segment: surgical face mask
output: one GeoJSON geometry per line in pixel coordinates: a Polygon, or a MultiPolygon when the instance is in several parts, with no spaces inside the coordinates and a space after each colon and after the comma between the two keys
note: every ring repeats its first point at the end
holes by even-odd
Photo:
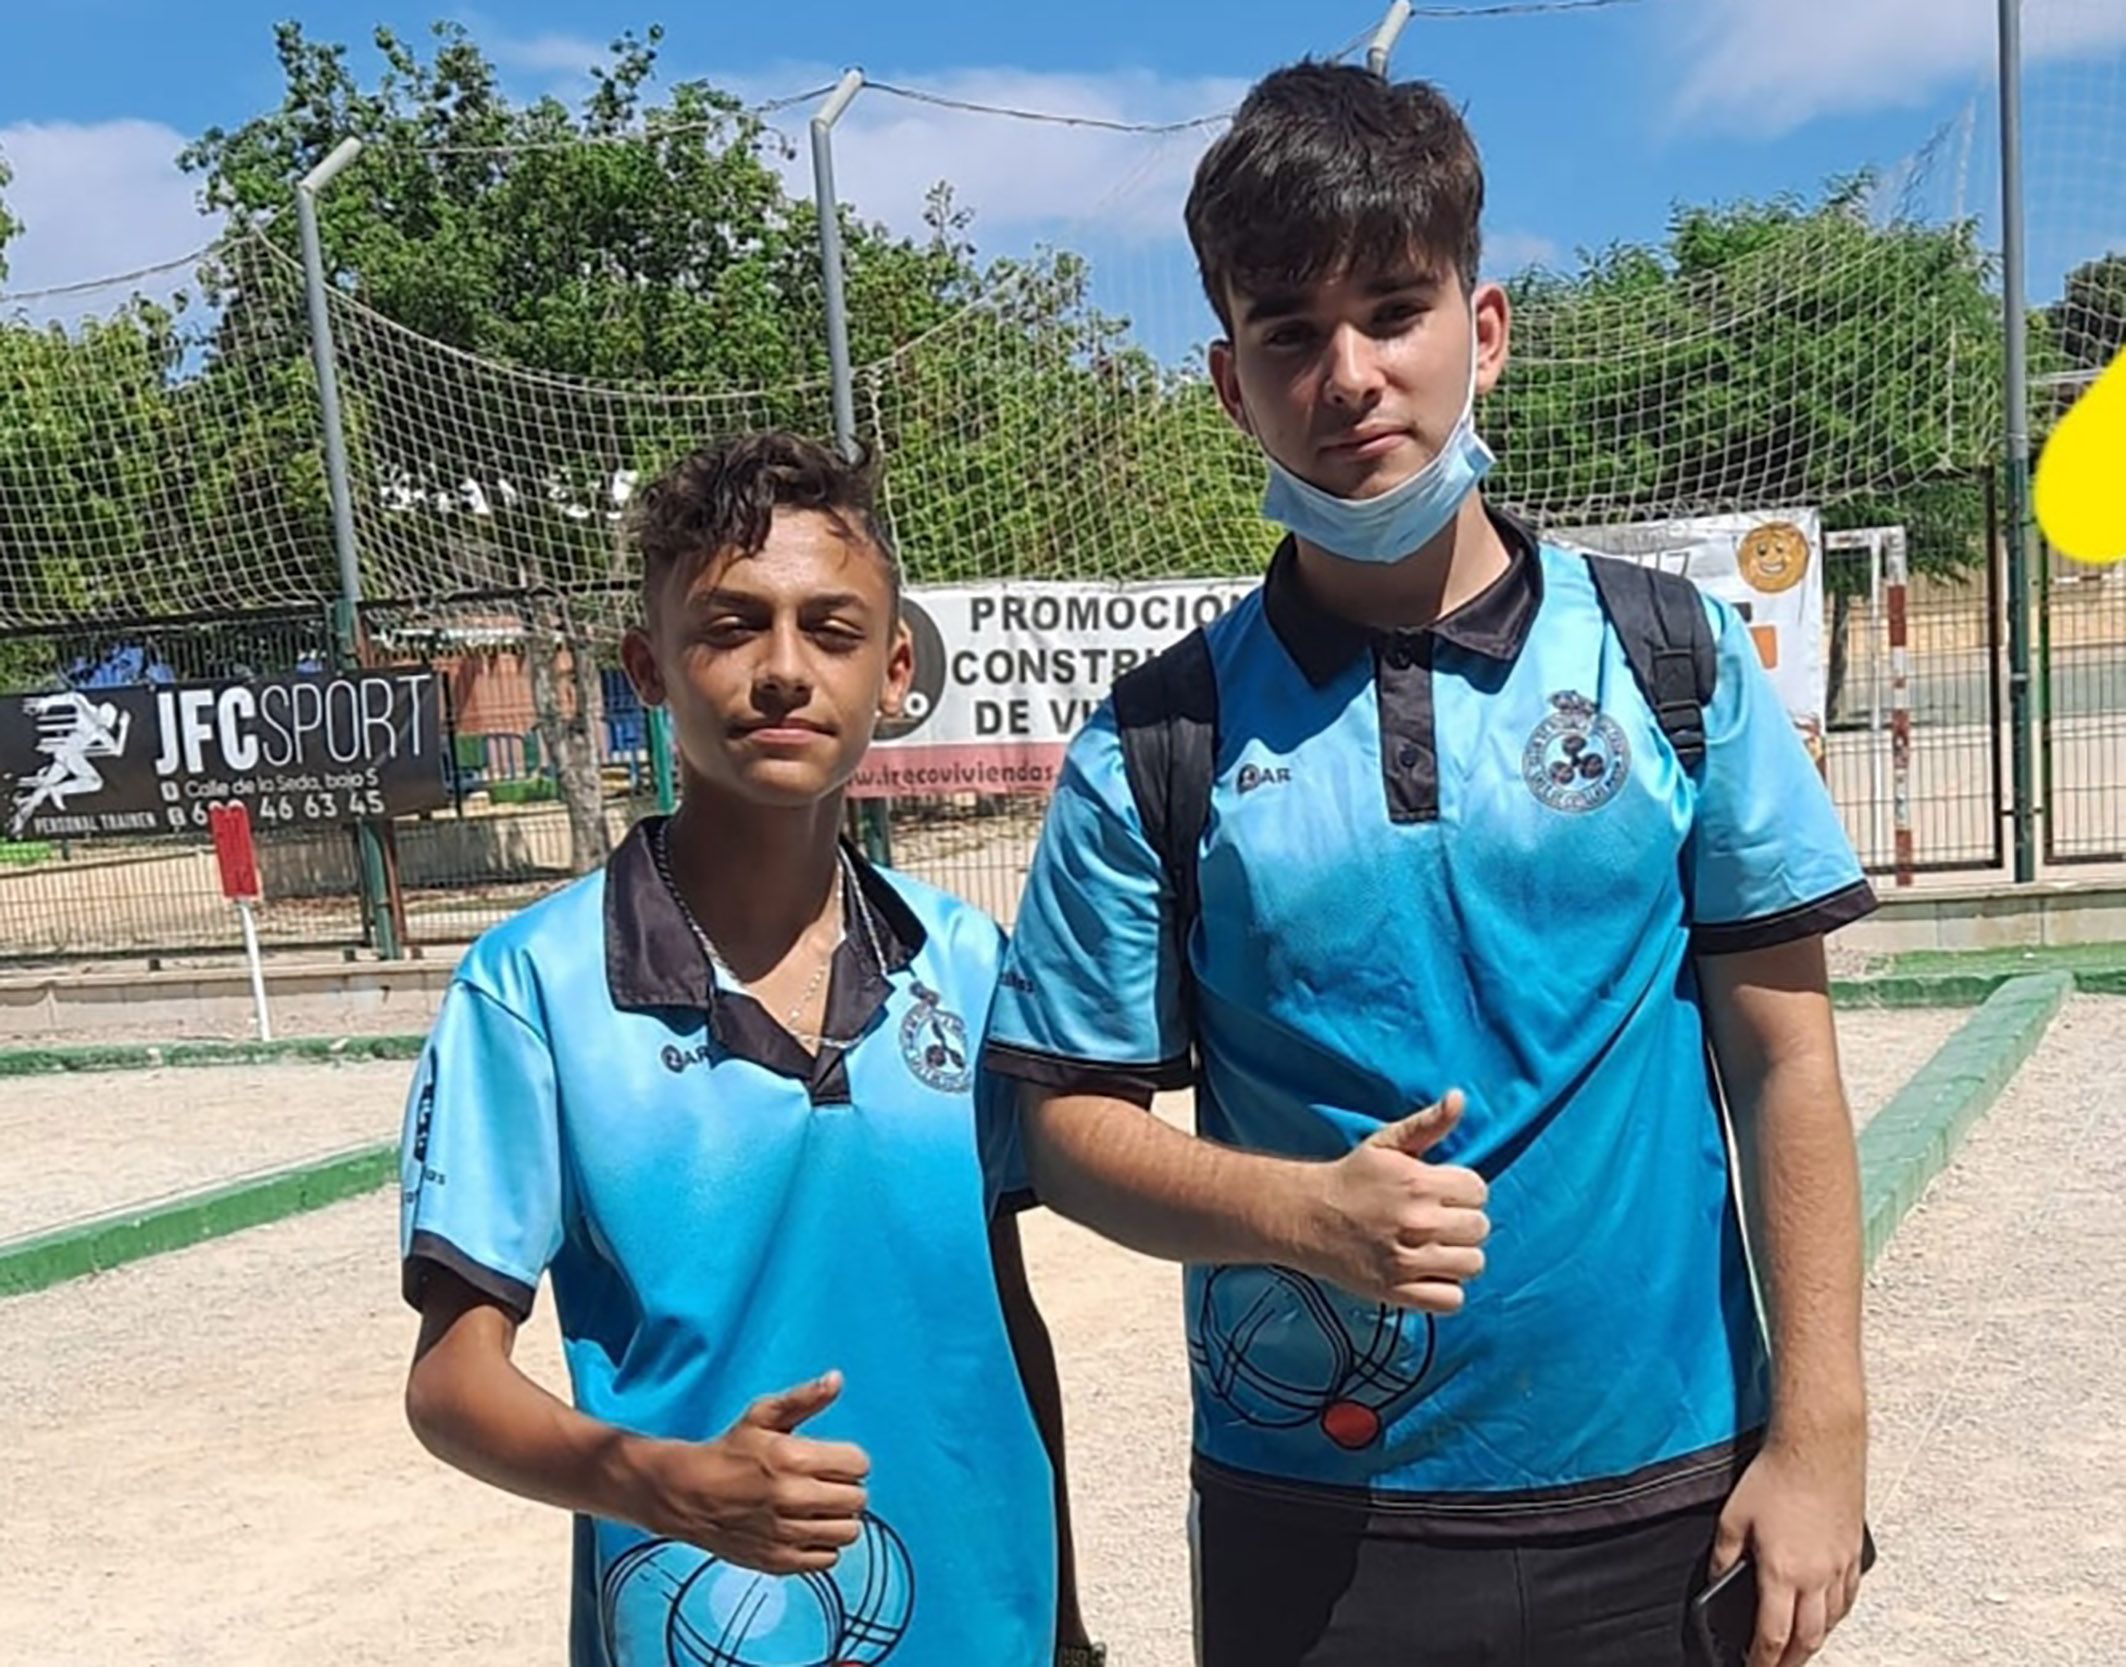
{"type": "Polygon", "coordinates": [[[1270,474],[1261,509],[1264,517],[1328,553],[1347,560],[1375,564],[1394,564],[1420,549],[1447,526],[1493,466],[1495,456],[1476,433],[1474,422],[1477,348],[1473,321],[1468,387],[1461,416],[1437,456],[1407,480],[1374,498],[1350,499],[1334,495],[1298,477],[1265,451],[1270,474]]]}

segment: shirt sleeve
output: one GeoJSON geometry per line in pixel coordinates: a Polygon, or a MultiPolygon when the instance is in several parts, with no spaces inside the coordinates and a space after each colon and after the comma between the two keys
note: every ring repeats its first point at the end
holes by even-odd
{"type": "Polygon", "coordinates": [[[462,980],[451,985],[421,1057],[409,1096],[401,1148],[401,1221],[402,1289],[408,1302],[419,1308],[432,1269],[444,1267],[522,1318],[530,1313],[539,1280],[561,1246],[562,1230],[558,1097],[551,1054],[543,1034],[491,994],[462,980]]]}
{"type": "Polygon", "coordinates": [[[1761,664],[1741,617],[1727,604],[1707,599],[1717,636],[1717,684],[1706,718],[1707,749],[1699,780],[1685,867],[1690,886],[1693,949],[1700,955],[1735,953],[1827,933],[1872,913],[1876,903],[1822,778],[1761,664]]]}
{"type": "Polygon", "coordinates": [[[985,1064],[998,1074],[1066,1090],[1163,1090],[1191,1081],[1190,1048],[1176,954],[1165,922],[1169,903],[1162,865],[1143,834],[1124,769],[1111,707],[1103,704],[1069,748],[1020,902],[989,1027],[985,1064]]]}
{"type": "Polygon", "coordinates": [[[1017,1081],[985,1067],[978,1072],[975,1085],[975,1110],[986,1205],[989,1214],[1024,1212],[1039,1204],[1027,1169],[1017,1113],[1017,1081]]]}

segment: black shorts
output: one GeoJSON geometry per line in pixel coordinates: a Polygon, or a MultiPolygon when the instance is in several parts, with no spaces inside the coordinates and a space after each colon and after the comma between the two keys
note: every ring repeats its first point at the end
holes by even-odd
{"type": "Polygon", "coordinates": [[[1363,1533],[1208,1492],[1198,1496],[1195,1540],[1198,1659],[1205,1667],[1686,1667],[1688,1602],[1702,1588],[1721,1507],[1717,1502],[1629,1526],[1509,1543],[1455,1544],[1363,1533]]]}

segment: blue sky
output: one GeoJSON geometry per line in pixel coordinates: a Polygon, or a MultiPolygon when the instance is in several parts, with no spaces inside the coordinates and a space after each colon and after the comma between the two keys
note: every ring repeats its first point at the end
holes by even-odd
{"type": "MultiPolygon", "coordinates": [[[[759,98],[799,90],[857,62],[874,76],[978,99],[1157,122],[1226,108],[1252,76],[1278,61],[1340,46],[1378,16],[1373,1],[1077,0],[1067,5],[1000,7],[983,0],[662,7],[649,0],[526,0],[487,12],[390,0],[76,0],[68,7],[17,5],[0,65],[0,145],[19,175],[8,197],[30,228],[11,253],[12,290],[69,282],[179,256],[206,235],[171,159],[182,140],[209,124],[233,125],[278,99],[270,27],[291,12],[317,37],[363,43],[378,20],[417,34],[438,14],[465,20],[522,93],[578,88],[581,67],[618,29],[662,18],[667,78],[703,75],[759,98]]],[[[1570,264],[1575,248],[1658,234],[1671,202],[1812,189],[1828,175],[1871,162],[1892,167],[1947,124],[1953,130],[1925,200],[1946,213],[1961,174],[1967,201],[1982,208],[1996,191],[1991,91],[1994,0],[1643,0],[1581,15],[1413,21],[1396,55],[1397,73],[1431,75],[1464,99],[1488,162],[1493,265],[1570,264]],[[1971,113],[1968,163],[1955,122],[1971,113]]],[[[1002,252],[1059,235],[1095,252],[1111,295],[1155,297],[1176,316],[1147,324],[1160,334],[1203,327],[1178,250],[1178,206],[1200,138],[1156,142],[963,116],[867,94],[852,112],[839,149],[842,193],[870,215],[906,227],[934,178],[954,178],[986,248],[1002,252]]],[[[2072,262],[2126,243],[2126,0],[2028,0],[2032,289],[2042,300],[2072,262]]]]}

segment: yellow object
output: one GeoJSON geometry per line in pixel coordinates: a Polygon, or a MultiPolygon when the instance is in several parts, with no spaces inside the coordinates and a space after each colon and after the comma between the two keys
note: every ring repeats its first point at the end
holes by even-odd
{"type": "Polygon", "coordinates": [[[2049,542],[2072,561],[2103,566],[2126,559],[2126,355],[2120,356],[2088,389],[2054,430],[2041,456],[2033,488],[2035,514],[2049,542]]]}

